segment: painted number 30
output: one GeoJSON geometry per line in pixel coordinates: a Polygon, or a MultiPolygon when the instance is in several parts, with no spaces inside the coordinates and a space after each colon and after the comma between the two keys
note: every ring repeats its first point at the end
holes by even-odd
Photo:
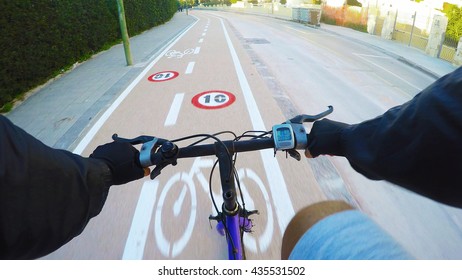
{"type": "Polygon", "coordinates": [[[159,72],[152,75],[148,77],[148,80],[152,82],[161,82],[170,80],[176,78],[179,74],[178,72],[172,71],[166,71],[162,72],[159,72]]]}

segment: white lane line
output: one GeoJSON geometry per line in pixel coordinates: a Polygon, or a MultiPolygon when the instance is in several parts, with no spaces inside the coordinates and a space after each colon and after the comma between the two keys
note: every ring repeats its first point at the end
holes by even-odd
{"type": "MultiPolygon", "coordinates": [[[[295,213],[278,161],[274,158],[273,151],[269,150],[262,150],[260,151],[263,163],[273,200],[273,205],[275,208],[281,233],[283,233],[289,222],[295,213]]],[[[253,129],[258,131],[262,130],[266,131],[265,126],[249,84],[241,65],[238,57],[225,26],[223,19],[219,18],[221,22],[226,40],[228,45],[245,101],[253,127],[253,129]]]]}
{"type": "Polygon", "coordinates": [[[194,51],[194,54],[199,54],[201,48],[200,47],[196,47],[194,51]]]}
{"type": "Polygon", "coordinates": [[[169,50],[193,27],[200,21],[197,20],[172,42],[144,69],[140,74],[121,94],[114,102],[103,114],[79,143],[72,153],[81,154],[104,124],[108,119],[112,113],[113,113],[126,97],[130,94],[133,89],[141,80],[147,73],[165,54],[169,50]]]}
{"type": "Polygon", "coordinates": [[[365,61],[381,69],[395,77],[407,84],[414,88],[418,90],[419,92],[423,90],[423,88],[420,88],[420,87],[413,84],[402,78],[398,75],[390,71],[376,63],[373,62],[368,59],[366,59],[363,55],[354,53],[353,54],[365,61]]]}
{"type": "Polygon", "coordinates": [[[356,53],[352,53],[357,56],[370,57],[376,58],[391,59],[391,57],[384,56],[378,55],[364,54],[356,53]]]}
{"type": "Polygon", "coordinates": [[[132,222],[125,246],[122,258],[124,260],[139,260],[143,259],[145,245],[153,211],[156,198],[157,191],[159,184],[159,180],[147,180],[143,185],[139,198],[132,222]]]}
{"type": "Polygon", "coordinates": [[[184,93],[177,93],[175,96],[171,106],[169,112],[165,121],[164,126],[171,126],[175,125],[179,114],[184,97],[184,93]]]}
{"type": "Polygon", "coordinates": [[[202,33],[202,36],[205,36],[206,34],[207,33],[202,33]]]}
{"type": "MultiPolygon", "coordinates": [[[[157,189],[159,185],[158,179],[153,181],[148,181],[144,183],[136,208],[129,234],[126,243],[123,256],[123,259],[142,259],[147,238],[148,229],[150,224],[155,203],[157,199],[157,189]]],[[[160,58],[164,56],[167,51],[171,49],[174,44],[184,36],[200,19],[192,15],[197,21],[175,40],[158,56],[156,60],[152,62],[142,74],[130,86],[134,87],[139,81],[154,65],[160,58]]],[[[175,99],[180,98],[175,95],[175,99]]],[[[132,90],[130,89],[126,94],[127,94],[132,90]]],[[[81,148],[83,150],[86,145],[81,148]]],[[[110,112],[108,116],[109,118],[110,112]]],[[[94,133],[92,137],[93,139],[94,133]]]]}
{"type": "Polygon", "coordinates": [[[334,34],[320,33],[309,32],[297,29],[292,27],[286,26],[284,26],[284,28],[292,30],[297,32],[302,33],[306,35],[315,36],[321,36],[328,37],[335,36],[334,34]]]}
{"type": "Polygon", "coordinates": [[[185,74],[191,74],[193,71],[194,65],[195,67],[195,62],[189,62],[185,72],[185,74]]]}
{"type": "Polygon", "coordinates": [[[204,39],[202,37],[199,41],[199,43],[203,43],[204,39]]]}

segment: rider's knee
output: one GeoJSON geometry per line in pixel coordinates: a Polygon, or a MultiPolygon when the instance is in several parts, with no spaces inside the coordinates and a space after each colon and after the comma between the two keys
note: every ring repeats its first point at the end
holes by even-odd
{"type": "Polygon", "coordinates": [[[281,255],[282,259],[408,259],[412,257],[389,235],[369,218],[346,203],[342,201],[324,201],[306,207],[299,211],[291,221],[285,231],[283,238],[281,255]]]}
{"type": "Polygon", "coordinates": [[[326,217],[339,212],[354,209],[349,205],[342,201],[325,201],[313,204],[306,207],[297,212],[288,225],[284,233],[282,244],[281,257],[283,259],[288,259],[295,246],[305,233],[315,224],[326,217]]]}

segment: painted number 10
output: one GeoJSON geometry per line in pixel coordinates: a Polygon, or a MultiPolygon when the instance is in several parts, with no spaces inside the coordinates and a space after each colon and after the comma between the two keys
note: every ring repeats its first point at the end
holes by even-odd
{"type": "Polygon", "coordinates": [[[232,93],[224,91],[208,91],[195,95],[191,102],[197,107],[203,109],[218,109],[226,107],[230,105],[234,102],[236,98],[232,93]]]}
{"type": "MultiPolygon", "coordinates": [[[[214,96],[213,101],[219,104],[226,102],[228,100],[227,96],[226,96],[222,94],[219,94],[214,96]]],[[[210,104],[212,96],[213,95],[205,95],[204,98],[204,103],[206,104],[210,104]]]]}

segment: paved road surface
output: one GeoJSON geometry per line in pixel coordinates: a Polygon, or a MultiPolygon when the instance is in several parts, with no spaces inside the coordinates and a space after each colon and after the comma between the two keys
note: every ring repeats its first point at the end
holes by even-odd
{"type": "MultiPolygon", "coordinates": [[[[383,113],[386,109],[410,99],[421,89],[432,82],[433,78],[377,50],[335,34],[285,21],[262,17],[229,13],[193,11],[189,14],[198,19],[148,65],[94,126],[75,149],[87,156],[98,144],[108,142],[113,132],[125,137],[149,134],[171,139],[198,133],[213,133],[227,129],[240,133],[249,130],[266,130],[297,113],[317,113],[325,109],[327,105],[334,105],[335,111],[330,118],[351,122],[357,122],[383,113]],[[228,106],[216,109],[205,109],[193,105],[193,99],[205,106],[218,106],[226,103],[231,93],[236,100],[228,106]]],[[[249,191],[248,208],[254,206],[262,212],[255,220],[255,231],[246,241],[249,259],[279,259],[281,234],[292,215],[303,206],[327,198],[339,198],[346,199],[369,215],[393,235],[417,258],[430,259],[462,258],[462,212],[430,201],[383,182],[371,182],[352,170],[344,159],[326,157],[298,162],[279,154],[274,161],[272,151],[240,154],[237,167],[245,189],[249,191]]],[[[82,234],[46,259],[171,259],[226,259],[226,252],[216,250],[225,247],[225,240],[210,227],[208,216],[213,212],[206,184],[212,163],[208,157],[195,160],[184,160],[174,168],[166,169],[154,182],[147,179],[112,188],[103,212],[91,222],[82,234]]]]}

